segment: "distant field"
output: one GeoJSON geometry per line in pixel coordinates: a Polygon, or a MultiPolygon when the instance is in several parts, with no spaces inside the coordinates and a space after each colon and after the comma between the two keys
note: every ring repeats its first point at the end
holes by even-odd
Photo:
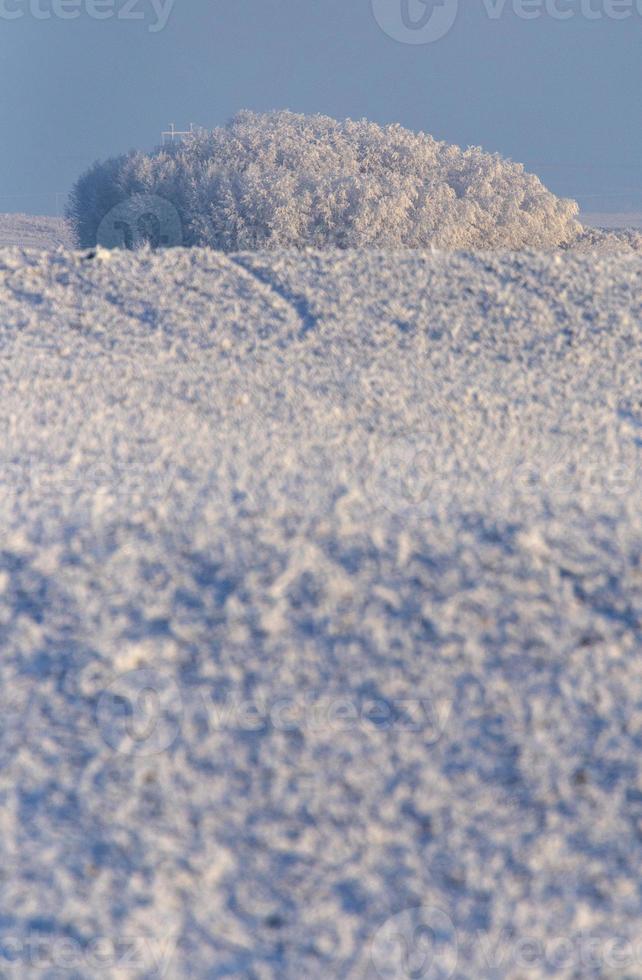
{"type": "Polygon", "coordinates": [[[62,218],[19,214],[0,214],[0,246],[15,246],[46,249],[53,249],[61,246],[72,247],[71,233],[66,223],[62,218]]]}
{"type": "MultiPolygon", "coordinates": [[[[20,214],[0,214],[0,246],[16,246],[48,250],[63,247],[74,248],[70,228],[62,218],[45,216],[36,216],[20,214]]],[[[595,213],[582,213],[579,218],[588,228],[622,229],[642,229],[642,212],[634,213],[595,213]]],[[[612,249],[613,243],[609,237],[608,242],[592,243],[590,247],[597,247],[602,251],[606,245],[608,250],[612,249]]],[[[579,250],[586,250],[586,243],[578,244],[579,250]]]]}
{"type": "Polygon", "coordinates": [[[580,219],[583,224],[595,227],[612,229],[623,228],[629,228],[642,229],[642,212],[605,213],[601,212],[588,212],[580,214],[580,219]]]}

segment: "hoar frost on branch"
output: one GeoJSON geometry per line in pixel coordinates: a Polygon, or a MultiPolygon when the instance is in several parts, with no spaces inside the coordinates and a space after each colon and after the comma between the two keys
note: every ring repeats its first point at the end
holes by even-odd
{"type": "Polygon", "coordinates": [[[68,213],[79,246],[95,246],[99,225],[112,209],[135,196],[152,195],[168,202],[178,214],[182,228],[182,244],[208,246],[225,251],[296,247],[477,248],[559,247],[571,244],[582,230],[577,220],[578,208],[575,202],[556,197],[520,165],[474,147],[464,150],[394,124],[384,127],[364,120],[339,122],[324,116],[304,116],[285,111],[262,114],[243,111],[222,128],[196,132],[179,144],[157,148],[153,153],[133,152],[92,166],[77,182],[72,192],[68,213]]]}

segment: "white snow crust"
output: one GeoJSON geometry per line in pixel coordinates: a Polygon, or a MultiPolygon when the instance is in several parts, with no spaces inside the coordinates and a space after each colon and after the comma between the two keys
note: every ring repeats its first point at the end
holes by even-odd
{"type": "Polygon", "coordinates": [[[405,978],[638,977],[642,970],[639,886],[642,821],[642,579],[640,334],[642,261],[639,255],[299,251],[227,255],[205,250],[76,253],[0,250],[0,455],[0,700],[2,903],[0,967],[10,976],[223,978],[405,978]],[[434,929],[426,973],[403,973],[400,942],[417,940],[416,921],[434,929]]]}

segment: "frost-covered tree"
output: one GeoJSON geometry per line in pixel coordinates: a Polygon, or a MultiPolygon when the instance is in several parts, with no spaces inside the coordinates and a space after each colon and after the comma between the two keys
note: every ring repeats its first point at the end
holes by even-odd
{"type": "MultiPolygon", "coordinates": [[[[464,151],[421,133],[413,133],[398,125],[382,127],[367,121],[336,121],[328,117],[299,115],[284,111],[261,115],[244,111],[223,128],[197,132],[173,147],[162,147],[149,154],[135,152],[93,166],[74,186],[68,213],[80,246],[96,245],[99,227],[111,209],[125,201],[163,200],[180,219],[182,243],[231,250],[292,247],[489,248],[551,247],[569,245],[581,231],[576,203],[556,197],[520,165],[473,147],[464,151]]],[[[156,224],[164,218],[162,205],[156,224]]]]}

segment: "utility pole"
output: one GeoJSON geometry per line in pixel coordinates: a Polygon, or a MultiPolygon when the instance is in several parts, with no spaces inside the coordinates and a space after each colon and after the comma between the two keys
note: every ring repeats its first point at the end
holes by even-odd
{"type": "Polygon", "coordinates": [[[162,141],[162,145],[165,145],[167,141],[173,144],[176,138],[182,138],[193,134],[194,130],[194,124],[190,122],[189,131],[177,131],[173,122],[170,125],[169,130],[162,132],[161,137],[162,141]]]}

